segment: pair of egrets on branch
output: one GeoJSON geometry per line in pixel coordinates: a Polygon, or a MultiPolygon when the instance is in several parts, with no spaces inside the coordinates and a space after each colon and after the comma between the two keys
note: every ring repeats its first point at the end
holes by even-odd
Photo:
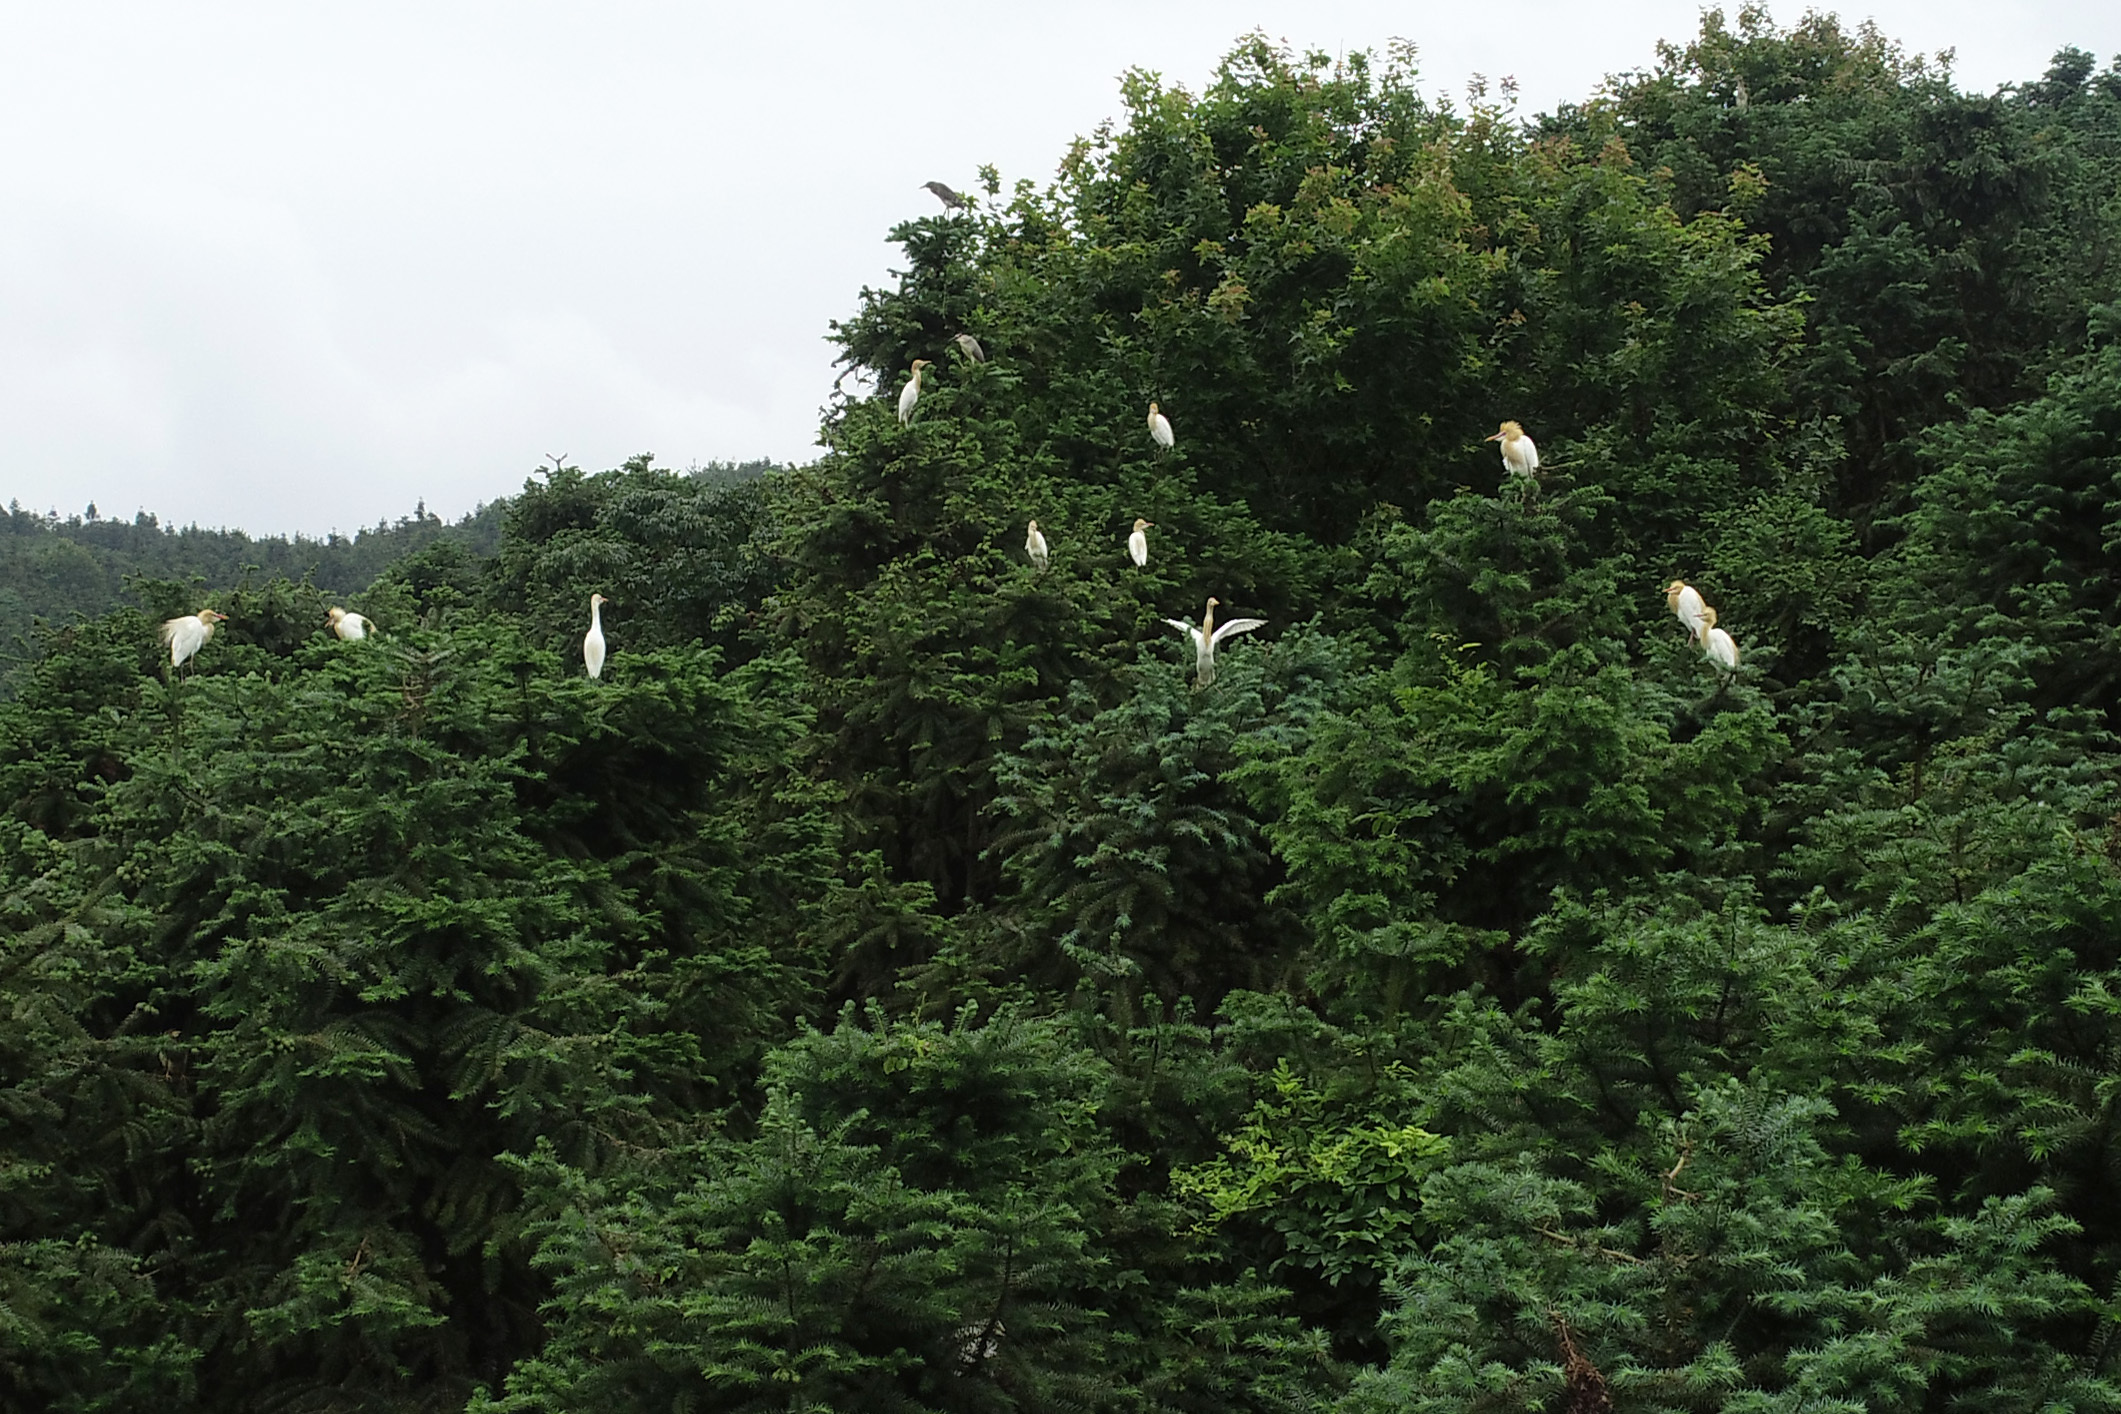
{"type": "MultiPolygon", "coordinates": [[[[229,616],[211,609],[203,609],[196,614],[176,617],[164,622],[160,631],[161,640],[169,649],[172,670],[181,668],[199,652],[212,637],[219,623],[228,621],[229,616]]],[[[334,606],[328,611],[327,622],[337,637],[344,641],[363,640],[375,625],[362,615],[334,606]]]]}
{"type": "MultiPolygon", "coordinates": [[[[1050,565],[1051,556],[1050,545],[1037,520],[1033,519],[1028,522],[1025,549],[1027,556],[1036,568],[1043,571],[1050,565]]],[[[1156,523],[1138,517],[1126,541],[1126,553],[1136,568],[1145,568],[1148,561],[1148,543],[1146,531],[1156,523]]]]}
{"type": "Polygon", "coordinates": [[[1717,624],[1717,612],[1714,607],[1707,605],[1698,591],[1683,581],[1674,579],[1665,591],[1668,606],[1689,634],[1690,640],[1700,645],[1706,658],[1727,673],[1735,673],[1739,660],[1739,651],[1732,636],[1717,624]]]}

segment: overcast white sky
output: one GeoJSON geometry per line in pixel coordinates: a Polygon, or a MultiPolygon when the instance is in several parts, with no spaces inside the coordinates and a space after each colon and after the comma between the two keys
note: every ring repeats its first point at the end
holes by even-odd
{"type": "MultiPolygon", "coordinates": [[[[1234,37],[1250,28],[1336,54],[1401,37],[1418,44],[1428,87],[1459,95],[1471,73],[1517,77],[1528,113],[1588,94],[1606,74],[1650,64],[1656,39],[1691,36],[1700,7],[1661,0],[1493,0],[1445,7],[1335,0],[1040,5],[595,3],[20,3],[4,0],[5,84],[0,86],[0,499],[55,508],[274,531],[350,529],[427,505],[447,517],[514,490],[548,452],[598,470],[644,450],[668,464],[762,456],[807,460],[832,377],[825,327],[890,270],[889,226],[935,208],[921,181],[969,185],[980,162],[1044,182],[1070,139],[1118,112],[1117,75],[1140,66],[1197,90],[1234,37]]],[[[2121,47],[2121,5],[2103,0],[1884,0],[1841,8],[1924,53],[1954,47],[1961,84],[1976,90],[2038,76],[2065,42],[2110,59],[2121,47]]]]}

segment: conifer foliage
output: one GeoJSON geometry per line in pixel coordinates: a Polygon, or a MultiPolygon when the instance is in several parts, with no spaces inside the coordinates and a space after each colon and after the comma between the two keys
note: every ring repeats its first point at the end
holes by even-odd
{"type": "Polygon", "coordinates": [[[131,582],[135,606],[46,628],[0,708],[0,1402],[21,1409],[1142,1411],[2119,1410],[2121,819],[2113,602],[2121,419],[2121,72],[2065,50],[2040,80],[1979,96],[1870,31],[1743,10],[1589,101],[1528,122],[1481,93],[1463,108],[1425,98],[1406,52],[1329,61],[1245,38],[1198,95],[1130,75],[1124,117],[1071,148],[1053,186],[999,184],[896,229],[906,268],[834,331],[878,391],[830,406],[817,461],[755,478],[552,466],[496,511],[497,543],[423,534],[344,599],[380,632],[339,642],[316,583],[233,574],[131,582]],[[1208,599],[1266,627],[1225,642],[1206,685],[1177,633],[1208,599]],[[1742,652],[1719,667],[1663,602],[1672,579],[1696,585],[1742,652]],[[173,674],[153,626],[209,606],[229,619],[173,674]],[[1486,437],[1507,418],[1539,439],[1538,476],[1507,477],[1486,437]],[[589,595],[607,596],[603,676],[582,673],[589,595]],[[914,360],[928,365],[912,417],[896,401],[914,360]],[[1138,517],[1156,526],[1146,566],[1124,547],[1138,517]]]}

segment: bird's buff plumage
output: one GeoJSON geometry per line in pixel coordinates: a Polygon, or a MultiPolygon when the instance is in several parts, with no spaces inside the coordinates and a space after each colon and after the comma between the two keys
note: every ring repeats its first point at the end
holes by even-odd
{"type": "Polygon", "coordinates": [[[1152,439],[1157,446],[1167,451],[1175,446],[1175,436],[1170,422],[1161,412],[1157,402],[1150,402],[1146,422],[1152,439]]]}
{"type": "Polygon", "coordinates": [[[1688,632],[1690,640],[1699,642],[1706,628],[1705,617],[1706,606],[1699,592],[1681,580],[1673,580],[1665,592],[1668,606],[1688,632]]]}
{"type": "Polygon", "coordinates": [[[1215,680],[1215,649],[1224,639],[1237,634],[1248,633],[1265,626],[1266,620],[1249,618],[1232,619],[1217,627],[1214,621],[1214,611],[1221,601],[1211,596],[1207,601],[1203,619],[1198,626],[1182,620],[1166,619],[1166,623],[1189,636],[1196,650],[1196,687],[1206,687],[1215,680]]]}
{"type": "Polygon", "coordinates": [[[898,420],[903,425],[910,422],[920,396],[922,371],[931,365],[928,360],[916,359],[912,363],[909,379],[902,391],[898,402],[898,420]]]}
{"type": "Polygon", "coordinates": [[[1705,628],[1702,639],[1704,655],[1726,673],[1736,673],[1739,661],[1739,650],[1730,634],[1717,625],[1717,612],[1712,606],[1704,609],[1705,628]]]}
{"type": "Polygon", "coordinates": [[[1520,424],[1514,421],[1503,421],[1498,432],[1483,440],[1500,442],[1502,458],[1506,471],[1515,478],[1528,483],[1534,481],[1539,465],[1539,458],[1536,446],[1532,439],[1524,433],[1520,424]]]}
{"type": "Polygon", "coordinates": [[[1145,531],[1155,523],[1139,518],[1134,523],[1132,531],[1127,540],[1127,552],[1134,565],[1139,568],[1146,568],[1148,556],[1148,546],[1145,531]]]}
{"type": "Polygon", "coordinates": [[[170,649],[172,668],[180,668],[195,655],[212,637],[217,624],[226,620],[227,616],[210,609],[204,609],[193,615],[177,617],[164,622],[160,631],[162,640],[170,649]]]}

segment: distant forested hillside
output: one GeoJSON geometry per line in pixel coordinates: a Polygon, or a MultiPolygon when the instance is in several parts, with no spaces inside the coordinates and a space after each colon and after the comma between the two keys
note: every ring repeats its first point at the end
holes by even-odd
{"type": "Polygon", "coordinates": [[[164,526],[154,514],[142,512],[129,521],[101,519],[92,505],[83,516],[37,515],[13,503],[0,527],[0,600],[11,624],[27,624],[32,617],[61,621],[98,616],[127,601],[128,577],[168,579],[222,590],[250,579],[313,580],[321,588],[342,594],[366,586],[389,564],[442,538],[453,539],[475,554],[490,554],[498,542],[505,503],[496,501],[452,524],[428,513],[423,503],[411,515],[348,535],[254,537],[239,530],[164,526]]]}
{"type": "MultiPolygon", "coordinates": [[[[2025,1414],[2121,1408],[2121,166],[2121,65],[2065,49],[2045,75],[1984,96],[1867,29],[1743,10],[1554,115],[1424,99],[1408,52],[1333,60],[1244,39],[1200,94],[1130,75],[1124,117],[1071,147],[1052,186],[983,179],[968,203],[897,226],[903,269],[833,330],[876,391],[829,407],[820,460],[747,480],[555,467],[491,510],[493,542],[418,519],[374,566],[140,564],[130,603],[40,630],[0,729],[0,1407],[78,1411],[945,1411],[2025,1414]],[[155,626],[206,606],[230,617],[179,672],[155,626]],[[328,579],[334,591],[382,632],[343,644],[322,628],[328,579]],[[610,659],[587,675],[592,594],[610,659]]],[[[94,559],[94,527],[30,521],[19,544],[94,559]]]]}
{"type": "MultiPolygon", "coordinates": [[[[427,512],[424,502],[410,515],[347,535],[253,537],[240,530],[166,526],[153,513],[141,512],[129,521],[100,518],[93,503],[81,515],[34,514],[13,501],[0,525],[0,618],[14,628],[0,652],[17,664],[36,649],[29,628],[37,620],[59,623],[99,616],[122,604],[141,602],[133,582],[149,580],[196,586],[206,594],[277,579],[310,584],[328,596],[343,598],[369,586],[389,566],[447,541],[473,557],[488,557],[499,547],[508,501],[497,498],[451,524],[427,512]]],[[[737,484],[765,474],[770,462],[711,463],[685,473],[711,485],[737,484]]],[[[15,679],[13,667],[0,663],[0,689],[15,679]]]]}

